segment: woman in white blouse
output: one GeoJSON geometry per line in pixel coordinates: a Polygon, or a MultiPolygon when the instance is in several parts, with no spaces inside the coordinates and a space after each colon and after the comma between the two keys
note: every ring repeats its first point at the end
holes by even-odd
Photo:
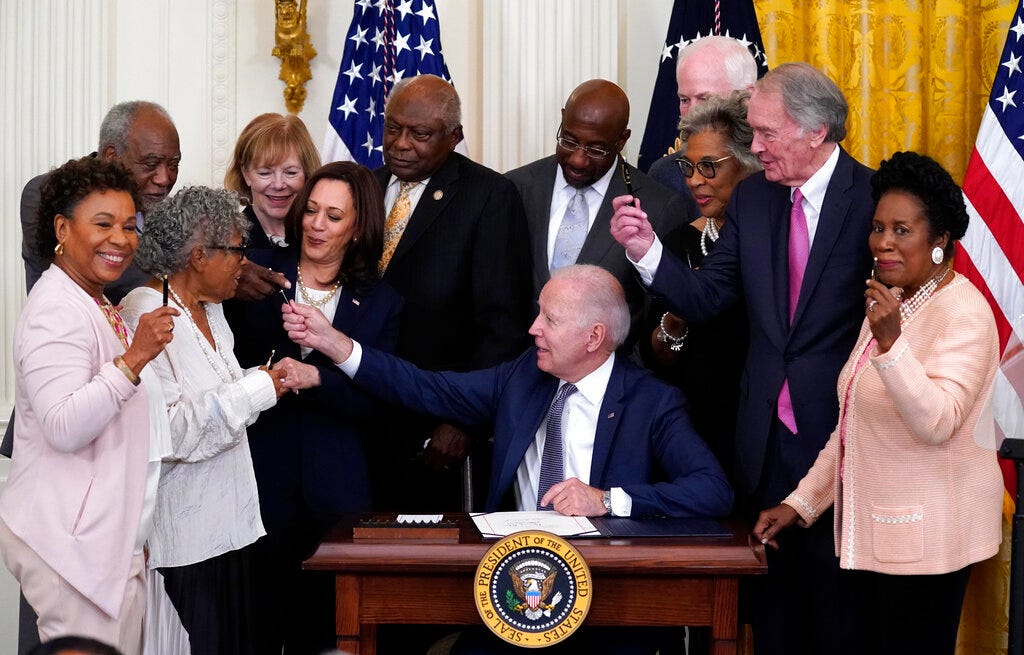
{"type": "MultiPolygon", "coordinates": [[[[246,430],[262,411],[273,406],[284,390],[281,384],[285,372],[261,367],[242,371],[233,353],[233,338],[219,303],[235,294],[244,257],[243,236],[249,227],[232,192],[190,186],[169,198],[148,215],[136,259],[141,268],[156,276],[148,285],[132,291],[124,300],[124,317],[131,325],[139,316],[165,303],[179,310],[174,325],[176,340],[153,364],[162,382],[171,429],[174,453],[164,461],[149,548],[149,567],[162,574],[164,587],[187,633],[193,655],[249,654],[253,650],[248,616],[248,547],[264,534],[246,430]]],[[[166,642],[159,651],[168,652],[166,642]]]]}

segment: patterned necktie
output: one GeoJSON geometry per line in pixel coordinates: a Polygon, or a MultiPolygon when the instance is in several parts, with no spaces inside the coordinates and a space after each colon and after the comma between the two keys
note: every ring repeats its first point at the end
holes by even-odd
{"type": "MultiPolygon", "coordinates": [[[[809,254],[809,239],[807,223],[802,204],[803,194],[796,188],[793,199],[788,250],[789,260],[789,319],[792,323],[809,254]]],[[[783,383],[777,403],[779,419],[793,434],[797,434],[797,427],[787,378],[783,383]]]]}
{"type": "Polygon", "coordinates": [[[406,227],[411,213],[411,206],[410,193],[419,182],[402,182],[400,184],[400,191],[393,206],[386,219],[384,233],[384,249],[378,267],[379,273],[383,275],[392,257],[406,227]]]}
{"type": "Polygon", "coordinates": [[[575,264],[587,235],[589,224],[589,208],[585,195],[590,187],[577,189],[567,205],[556,235],[550,268],[551,271],[569,265],[575,264]]]}
{"type": "Polygon", "coordinates": [[[541,500],[551,486],[564,480],[564,472],[562,419],[565,401],[568,396],[576,392],[577,388],[572,383],[566,383],[559,389],[549,410],[547,417],[546,434],[541,466],[537,497],[537,510],[553,509],[553,507],[541,507],[541,500]]]}

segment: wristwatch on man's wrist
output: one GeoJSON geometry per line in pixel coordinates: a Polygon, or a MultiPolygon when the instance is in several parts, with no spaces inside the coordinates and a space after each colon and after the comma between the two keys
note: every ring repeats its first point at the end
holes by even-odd
{"type": "Polygon", "coordinates": [[[612,510],[611,493],[610,489],[603,492],[603,502],[605,510],[608,515],[612,515],[612,510]]]}

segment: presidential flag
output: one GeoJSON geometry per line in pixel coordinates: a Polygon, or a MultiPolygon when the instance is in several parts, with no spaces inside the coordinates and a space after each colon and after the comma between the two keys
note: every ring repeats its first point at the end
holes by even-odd
{"type": "Polygon", "coordinates": [[[433,74],[452,82],[442,55],[438,18],[433,0],[358,0],[355,4],[330,110],[328,127],[321,153],[322,162],[352,160],[374,169],[383,164],[382,148],[383,106],[393,86],[400,79],[421,74],[433,74]]]}
{"type": "Polygon", "coordinates": [[[677,55],[680,49],[701,36],[719,35],[732,37],[740,41],[750,49],[758,65],[758,77],[767,72],[767,63],[752,0],[674,0],[666,38],[660,57],[659,67],[637,165],[645,173],[652,163],[667,153],[678,135],[679,107],[675,74],[677,55]]]}
{"type": "MultiPolygon", "coordinates": [[[[969,278],[989,300],[997,324],[1003,361],[994,383],[992,407],[998,429],[1004,437],[1024,439],[1024,407],[1021,400],[1024,389],[1021,342],[1024,328],[1024,226],[1021,213],[1024,208],[1024,77],[1021,64],[1024,53],[1024,4],[1018,4],[1004,47],[964,180],[963,191],[970,219],[967,233],[958,245],[955,261],[955,269],[969,278]]],[[[1008,486],[1013,475],[1006,475],[1008,486]]]]}

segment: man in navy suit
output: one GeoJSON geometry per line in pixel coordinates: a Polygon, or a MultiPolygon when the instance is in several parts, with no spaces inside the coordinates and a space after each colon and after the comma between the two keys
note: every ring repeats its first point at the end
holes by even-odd
{"type": "MultiPolygon", "coordinates": [[[[781,501],[806,473],[838,422],[837,375],[850,354],[864,315],[864,291],[871,260],[867,244],[874,209],[869,182],[871,170],[857,163],[837,143],[844,138],[847,103],[834,82],[808,64],[792,63],[774,69],[758,82],[749,102],[748,119],[754,133],[752,148],[765,170],[737,184],[727,209],[728,218],[718,245],[699,270],[693,270],[662,249],[641,208],[631,207],[629,197],[616,198],[612,230],[652,293],[662,296],[673,311],[693,322],[707,320],[738,300],[746,302],[750,339],[741,387],[735,447],[738,484],[750,516],[781,501]]],[[[752,585],[754,637],[756,653],[832,653],[841,651],[841,619],[835,592],[837,565],[830,517],[822,525],[799,531],[768,556],[769,574],[752,585]]]]}
{"type": "MultiPolygon", "coordinates": [[[[526,346],[531,309],[531,293],[526,224],[521,201],[515,187],[495,171],[473,162],[454,150],[463,137],[459,96],[450,84],[433,75],[420,75],[397,82],[386,103],[383,136],[384,166],[374,172],[383,189],[386,217],[384,255],[380,263],[381,277],[404,297],[401,319],[396,354],[429,370],[472,370],[512,359],[526,346]]],[[[383,452],[371,452],[371,468],[375,482],[374,495],[376,508],[404,511],[447,511],[464,509],[460,465],[471,445],[463,426],[415,416],[396,417],[382,431],[404,437],[403,441],[390,440],[383,452]],[[428,486],[434,494],[421,493],[428,486]]],[[[478,458],[487,459],[486,442],[479,441],[478,458]]]]}
{"type": "MultiPolygon", "coordinates": [[[[536,344],[513,361],[487,369],[461,373],[425,371],[395,357],[362,346],[336,330],[314,309],[296,305],[284,314],[288,337],[329,357],[359,385],[386,400],[467,425],[494,423],[494,453],[486,510],[549,508],[570,516],[724,516],[731,508],[732,492],[720,466],[688,421],[681,393],[614,353],[628,333],[629,316],[621,286],[609,272],[597,266],[575,265],[556,270],[539,295],[539,313],[530,330],[536,344]],[[545,483],[551,453],[556,451],[562,475],[545,483]],[[557,417],[552,411],[553,399],[564,396],[564,405],[557,417]],[[551,422],[561,422],[555,435],[551,422]],[[558,451],[548,446],[561,440],[558,451]]],[[[661,637],[661,631],[611,630],[593,629],[567,642],[575,653],[654,653],[651,640],[661,637]]],[[[497,640],[484,640],[483,650],[493,653],[497,640]]]]}
{"type": "MultiPolygon", "coordinates": [[[[533,267],[533,296],[537,295],[551,276],[550,270],[569,264],[593,264],[601,266],[615,275],[623,287],[631,314],[631,331],[625,345],[627,350],[636,340],[647,305],[647,296],[623,254],[623,249],[611,236],[609,229],[612,212],[611,198],[627,193],[619,156],[629,137],[629,101],[622,89],[609,80],[593,79],[582,83],[571,92],[562,110],[554,154],[506,173],[519,190],[526,212],[533,267]],[[570,212],[575,195],[582,192],[581,223],[572,226],[570,212]],[[577,239],[565,239],[566,231],[578,229],[577,239]]],[[[654,181],[642,172],[627,164],[634,192],[651,210],[658,234],[665,234],[686,222],[684,199],[654,181]]]]}

